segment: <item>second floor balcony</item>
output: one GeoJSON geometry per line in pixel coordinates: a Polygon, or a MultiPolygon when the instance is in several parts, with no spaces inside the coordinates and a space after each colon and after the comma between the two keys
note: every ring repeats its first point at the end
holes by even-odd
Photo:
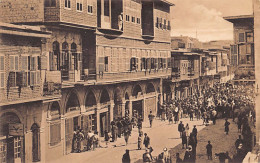
{"type": "Polygon", "coordinates": [[[99,83],[121,82],[128,81],[134,81],[150,79],[159,78],[166,78],[170,77],[171,73],[171,69],[169,68],[167,69],[157,69],[159,70],[154,69],[142,71],[131,71],[125,72],[107,73],[100,73],[96,75],[96,82],[99,83]]]}

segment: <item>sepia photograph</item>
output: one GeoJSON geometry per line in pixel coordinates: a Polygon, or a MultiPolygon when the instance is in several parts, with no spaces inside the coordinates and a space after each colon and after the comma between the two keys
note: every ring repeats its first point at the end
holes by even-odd
{"type": "Polygon", "coordinates": [[[260,0],[0,0],[0,163],[202,163],[260,163],[260,158],[260,42],[260,0]]]}

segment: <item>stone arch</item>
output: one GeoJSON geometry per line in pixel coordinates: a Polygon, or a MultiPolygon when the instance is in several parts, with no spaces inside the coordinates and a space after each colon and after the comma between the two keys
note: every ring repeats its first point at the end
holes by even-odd
{"type": "Polygon", "coordinates": [[[102,90],[100,95],[100,99],[99,102],[101,103],[105,103],[110,101],[110,97],[107,89],[105,88],[103,89],[102,90]]]}
{"type": "Polygon", "coordinates": [[[2,114],[1,113],[0,120],[1,118],[0,125],[0,136],[4,136],[8,135],[9,128],[8,124],[11,123],[21,123],[21,121],[17,114],[13,112],[9,111],[7,112],[6,112],[2,114]]]}
{"type": "Polygon", "coordinates": [[[151,82],[147,84],[146,88],[146,92],[147,94],[150,93],[155,92],[155,88],[153,84],[151,82]]]}
{"type": "Polygon", "coordinates": [[[85,98],[85,105],[86,107],[90,107],[98,104],[97,103],[96,97],[93,91],[91,90],[87,92],[85,98]]]}
{"type": "Polygon", "coordinates": [[[121,89],[118,87],[114,90],[114,97],[113,95],[114,99],[114,103],[116,101],[120,101],[121,103],[123,96],[121,89]]]}
{"type": "Polygon", "coordinates": [[[58,41],[54,41],[52,45],[53,50],[54,52],[57,51],[59,52],[60,50],[60,45],[58,41]]]}
{"type": "Polygon", "coordinates": [[[137,96],[140,91],[142,95],[143,93],[141,86],[138,84],[137,84],[133,87],[132,92],[132,96],[137,96]]]}
{"type": "Polygon", "coordinates": [[[58,101],[53,101],[55,102],[51,102],[48,107],[47,116],[49,118],[53,118],[51,119],[55,118],[53,119],[60,118],[61,113],[61,109],[60,104],[58,101]]]}
{"type": "Polygon", "coordinates": [[[127,93],[129,92],[125,92],[125,97],[124,95],[125,100],[129,100],[130,98],[129,94],[127,93]]]}
{"type": "Polygon", "coordinates": [[[76,92],[72,91],[68,96],[66,103],[66,108],[65,106],[66,110],[64,111],[68,112],[76,110],[79,110],[80,108],[80,104],[78,96],[76,92]]]}

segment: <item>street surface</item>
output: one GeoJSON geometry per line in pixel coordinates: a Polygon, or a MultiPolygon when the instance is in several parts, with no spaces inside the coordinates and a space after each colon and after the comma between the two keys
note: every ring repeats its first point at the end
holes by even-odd
{"type": "MultiPolygon", "coordinates": [[[[131,163],[143,158],[141,157],[145,151],[144,146],[142,150],[137,150],[138,130],[137,128],[134,128],[130,137],[129,142],[127,146],[125,146],[125,142],[123,137],[118,138],[117,142],[112,142],[107,146],[109,147],[105,149],[106,145],[103,139],[100,144],[104,148],[98,148],[94,151],[88,151],[80,153],[72,153],[51,162],[56,163],[64,162],[91,163],[120,163],[123,155],[126,149],[130,149],[130,153],[131,163]]],[[[178,131],[178,124],[171,124],[167,121],[163,121],[155,119],[153,123],[153,127],[151,129],[148,121],[143,123],[143,132],[148,134],[151,140],[151,145],[154,150],[152,153],[153,156],[158,156],[158,154],[162,152],[165,147],[169,149],[173,148],[182,142],[178,131]]],[[[197,121],[194,117],[194,121],[190,121],[189,118],[180,119],[184,124],[189,123],[190,128],[190,132],[192,131],[193,125],[197,125],[198,132],[206,126],[202,124],[202,120],[197,121]]]]}

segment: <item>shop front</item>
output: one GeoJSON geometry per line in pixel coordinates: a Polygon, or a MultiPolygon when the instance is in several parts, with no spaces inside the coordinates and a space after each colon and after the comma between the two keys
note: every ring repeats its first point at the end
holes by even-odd
{"type": "MultiPolygon", "coordinates": [[[[18,116],[14,113],[10,112],[5,112],[7,113],[2,114],[0,118],[1,119],[0,124],[0,162],[3,163],[20,163],[24,162],[25,157],[24,146],[24,126],[21,122],[18,116]]],[[[37,151],[35,151],[34,160],[38,159],[37,154],[36,156],[37,151]]],[[[35,147],[35,145],[33,149],[37,149],[35,147]]]]}

